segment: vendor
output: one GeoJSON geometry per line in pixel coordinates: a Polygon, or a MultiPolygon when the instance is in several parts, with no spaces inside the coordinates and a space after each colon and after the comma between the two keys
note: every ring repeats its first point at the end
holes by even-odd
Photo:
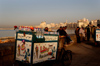
{"type": "Polygon", "coordinates": [[[48,31],[48,27],[46,27],[45,26],[44,31],[48,31]]]}
{"type": "Polygon", "coordinates": [[[58,49],[61,50],[63,47],[65,40],[65,38],[67,34],[63,28],[64,27],[60,27],[57,31],[59,34],[59,39],[60,37],[59,41],[59,45],[58,49]]]}

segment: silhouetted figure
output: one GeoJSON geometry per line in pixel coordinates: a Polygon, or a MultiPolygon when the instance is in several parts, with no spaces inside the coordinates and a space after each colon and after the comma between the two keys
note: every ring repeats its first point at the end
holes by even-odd
{"type": "Polygon", "coordinates": [[[75,32],[77,39],[77,43],[78,43],[82,42],[80,40],[79,32],[80,28],[78,26],[75,31],[75,32]]]}
{"type": "Polygon", "coordinates": [[[63,47],[63,45],[65,41],[65,38],[67,34],[63,29],[61,26],[57,31],[59,34],[59,45],[58,49],[64,48],[63,47]]]}
{"type": "Polygon", "coordinates": [[[63,28],[61,27],[56,31],[58,32],[60,36],[63,35],[63,28]]]}
{"type": "Polygon", "coordinates": [[[94,40],[95,42],[95,33],[96,27],[94,25],[91,30],[92,36],[92,37],[94,40]]]}
{"type": "Polygon", "coordinates": [[[89,42],[90,38],[90,30],[89,25],[86,27],[87,31],[87,39],[89,42]]]}

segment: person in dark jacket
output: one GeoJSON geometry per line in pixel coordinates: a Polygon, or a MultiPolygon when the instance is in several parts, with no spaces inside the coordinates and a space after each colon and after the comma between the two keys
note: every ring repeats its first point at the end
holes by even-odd
{"type": "Polygon", "coordinates": [[[57,31],[59,34],[59,45],[58,49],[64,48],[63,47],[65,41],[66,33],[61,26],[57,31]]]}
{"type": "Polygon", "coordinates": [[[90,39],[90,31],[89,24],[86,29],[87,29],[87,41],[91,40],[90,39]]]}
{"type": "Polygon", "coordinates": [[[60,37],[61,36],[65,36],[65,38],[64,45],[67,41],[67,44],[70,44],[70,41],[72,41],[68,35],[65,30],[65,27],[61,27],[56,31],[59,32],[60,37]]]}
{"type": "Polygon", "coordinates": [[[61,27],[56,31],[58,32],[60,36],[66,36],[66,33],[63,29],[63,27],[61,27]]]}
{"type": "Polygon", "coordinates": [[[78,26],[75,31],[75,32],[77,39],[77,43],[78,43],[82,42],[80,40],[79,32],[80,28],[78,26]]]}

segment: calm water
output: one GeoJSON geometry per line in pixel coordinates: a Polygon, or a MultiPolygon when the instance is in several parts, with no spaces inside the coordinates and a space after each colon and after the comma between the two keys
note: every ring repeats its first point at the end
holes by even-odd
{"type": "Polygon", "coordinates": [[[0,37],[14,37],[15,33],[15,31],[13,30],[0,30],[0,37]]]}
{"type": "MultiPolygon", "coordinates": [[[[14,37],[15,35],[15,30],[0,30],[0,37],[14,37]]],[[[74,34],[74,30],[67,30],[67,33],[70,34],[74,34]]]]}

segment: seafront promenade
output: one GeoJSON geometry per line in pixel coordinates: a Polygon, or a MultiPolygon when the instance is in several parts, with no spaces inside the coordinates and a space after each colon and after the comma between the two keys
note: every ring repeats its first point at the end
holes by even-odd
{"type": "MultiPolygon", "coordinates": [[[[85,41],[80,43],[76,43],[76,37],[73,33],[73,35],[70,35],[71,39],[75,42],[74,43],[69,45],[69,46],[66,47],[66,50],[71,50],[73,54],[73,57],[71,66],[100,66],[100,54],[99,50],[100,52],[100,47],[95,47],[94,44],[93,40],[91,37],[90,41],[85,41]]],[[[7,43],[1,43],[0,46],[0,66],[19,66],[19,63],[15,62],[14,61],[14,56],[15,46],[15,42],[9,42],[7,43]]],[[[58,66],[60,65],[54,64],[54,66],[58,66]]]]}

